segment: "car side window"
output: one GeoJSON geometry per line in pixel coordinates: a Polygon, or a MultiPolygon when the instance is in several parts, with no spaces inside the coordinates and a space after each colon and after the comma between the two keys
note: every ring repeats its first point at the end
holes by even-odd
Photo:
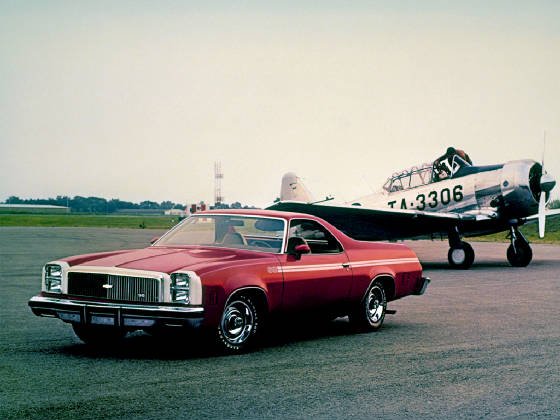
{"type": "Polygon", "coordinates": [[[339,253],[343,251],[341,244],[338,241],[326,228],[319,223],[313,220],[303,219],[295,219],[290,221],[289,238],[293,238],[295,237],[303,239],[310,249],[312,254],[326,254],[339,253]]]}

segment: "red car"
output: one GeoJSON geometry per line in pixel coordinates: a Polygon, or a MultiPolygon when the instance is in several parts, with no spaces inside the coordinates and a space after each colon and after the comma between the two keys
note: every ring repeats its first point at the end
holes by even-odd
{"type": "Polygon", "coordinates": [[[376,330],[381,327],[387,310],[387,302],[409,295],[421,295],[430,281],[422,276],[422,268],[415,253],[404,245],[355,241],[325,221],[311,215],[265,210],[217,210],[196,214],[184,220],[145,249],[117,251],[75,256],[47,263],[43,270],[42,293],[28,301],[32,311],[39,316],[56,317],[71,324],[78,337],[88,344],[101,344],[124,337],[127,332],[139,329],[153,332],[173,326],[204,326],[214,329],[218,341],[224,349],[234,352],[244,351],[255,344],[269,315],[307,310],[335,317],[349,315],[350,322],[363,330],[376,330]]]}

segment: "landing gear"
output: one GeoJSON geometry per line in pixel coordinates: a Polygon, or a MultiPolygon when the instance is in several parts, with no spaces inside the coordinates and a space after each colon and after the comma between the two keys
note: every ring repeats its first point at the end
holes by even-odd
{"type": "Polygon", "coordinates": [[[448,260],[450,265],[454,268],[463,269],[469,269],[474,261],[475,254],[472,247],[469,243],[460,241],[459,243],[449,249],[448,254],[448,260]]]}
{"type": "Polygon", "coordinates": [[[474,261],[475,255],[474,251],[472,247],[469,243],[461,241],[458,231],[456,230],[449,233],[449,242],[450,248],[448,252],[448,259],[449,263],[452,268],[461,269],[469,269],[474,261]]]}
{"type": "Polygon", "coordinates": [[[525,267],[531,262],[532,258],[532,250],[528,242],[516,226],[511,226],[511,230],[510,234],[511,244],[507,250],[507,258],[511,265],[515,267],[525,267]]]}

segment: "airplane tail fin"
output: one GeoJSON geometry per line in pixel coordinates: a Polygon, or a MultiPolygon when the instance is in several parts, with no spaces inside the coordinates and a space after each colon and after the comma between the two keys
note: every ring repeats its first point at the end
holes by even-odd
{"type": "Polygon", "coordinates": [[[297,201],[306,203],[310,203],[314,201],[312,195],[302,182],[300,178],[296,174],[292,172],[288,172],[282,177],[282,181],[280,193],[280,201],[297,201]]]}

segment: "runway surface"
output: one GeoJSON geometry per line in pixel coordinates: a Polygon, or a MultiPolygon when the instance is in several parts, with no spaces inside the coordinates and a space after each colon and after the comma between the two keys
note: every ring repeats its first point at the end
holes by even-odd
{"type": "Polygon", "coordinates": [[[345,317],[318,325],[288,321],[269,332],[262,348],[247,355],[219,356],[195,335],[175,342],[163,341],[138,332],[128,337],[120,348],[103,351],[87,349],[73,334],[70,326],[58,320],[33,316],[26,303],[30,297],[40,291],[41,265],[56,258],[95,251],[145,247],[158,231],[85,228],[0,228],[0,418],[47,418],[68,419],[97,418],[321,418],[370,418],[551,419],[560,417],[560,245],[533,245],[534,259],[528,268],[511,268],[505,258],[507,244],[472,242],[477,255],[473,267],[466,272],[447,269],[447,242],[405,242],[416,250],[432,282],[424,296],[406,298],[388,305],[398,313],[387,317],[379,333],[353,334],[345,317]]]}

